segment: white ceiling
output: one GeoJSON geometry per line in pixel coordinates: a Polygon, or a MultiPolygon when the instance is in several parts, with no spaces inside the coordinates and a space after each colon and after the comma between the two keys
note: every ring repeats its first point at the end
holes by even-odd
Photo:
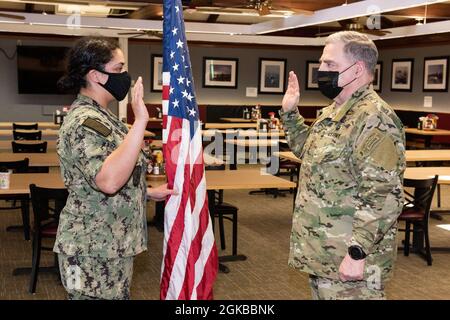
{"type": "MultiPolygon", "coordinates": [[[[317,11],[312,16],[294,15],[283,18],[274,18],[266,17],[261,23],[261,18],[248,16],[246,18],[255,20],[253,24],[248,25],[236,24],[240,21],[238,16],[228,15],[228,21],[236,23],[212,23],[186,22],[187,40],[213,42],[248,43],[287,45],[295,45],[322,46],[325,38],[277,37],[263,35],[272,32],[328,23],[332,24],[339,20],[379,14],[391,11],[422,6],[426,4],[448,2],[443,0],[368,0],[317,11]]],[[[26,19],[22,21],[0,17],[0,32],[33,33],[83,36],[92,34],[115,37],[129,37],[118,33],[140,30],[162,31],[162,21],[97,17],[82,15],[46,14],[26,13],[21,13],[26,19]]],[[[392,33],[383,37],[371,36],[375,40],[444,32],[450,32],[450,21],[444,21],[399,28],[388,29],[392,33]]],[[[158,39],[151,36],[142,36],[141,39],[158,39]]],[[[34,1],[39,3],[45,9],[45,1],[34,1]]],[[[185,20],[189,14],[197,15],[200,13],[191,13],[187,10],[185,20]]],[[[16,0],[11,6],[19,5],[20,0],[16,0]]],[[[133,2],[124,2],[124,5],[133,6],[133,2]]],[[[94,5],[100,1],[88,1],[94,5]]],[[[9,11],[4,13],[14,13],[9,11]]]]}

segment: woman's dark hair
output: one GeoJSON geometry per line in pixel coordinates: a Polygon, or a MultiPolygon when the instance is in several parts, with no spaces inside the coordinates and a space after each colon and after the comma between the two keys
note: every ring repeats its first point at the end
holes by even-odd
{"type": "Polygon", "coordinates": [[[58,89],[64,92],[78,93],[81,87],[86,87],[87,83],[85,77],[90,70],[95,69],[104,70],[104,65],[112,59],[114,50],[120,48],[118,41],[112,38],[96,37],[85,37],[80,39],[69,52],[67,58],[67,67],[66,74],[57,82],[58,89]]]}

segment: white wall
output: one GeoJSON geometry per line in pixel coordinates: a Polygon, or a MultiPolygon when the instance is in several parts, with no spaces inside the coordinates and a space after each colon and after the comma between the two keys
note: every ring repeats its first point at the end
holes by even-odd
{"type": "MultiPolygon", "coordinates": [[[[211,46],[190,45],[190,54],[198,104],[205,104],[236,105],[247,104],[280,105],[283,96],[279,94],[259,94],[257,98],[249,98],[245,96],[246,87],[258,87],[258,78],[259,58],[270,58],[287,59],[287,73],[291,70],[295,71],[299,77],[303,89],[301,104],[313,104],[326,105],[329,101],[316,90],[305,90],[306,61],[320,59],[321,49],[305,49],[301,50],[282,47],[278,49],[244,48],[219,48],[211,46]],[[203,57],[226,58],[238,58],[238,89],[216,88],[203,88],[203,57]]],[[[130,66],[129,70],[135,79],[139,74],[143,76],[146,93],[146,102],[153,103],[161,103],[161,92],[151,92],[150,80],[151,54],[162,54],[162,47],[158,45],[132,44],[129,48],[130,66]]]]}
{"type": "Polygon", "coordinates": [[[380,59],[383,63],[383,79],[381,96],[395,108],[407,110],[424,110],[427,112],[437,112],[450,113],[450,95],[449,91],[445,92],[423,92],[424,57],[429,57],[448,56],[450,52],[450,44],[442,46],[418,47],[414,48],[412,43],[411,48],[389,49],[380,50],[380,59]],[[406,59],[409,58],[414,58],[413,88],[413,92],[405,92],[391,91],[391,67],[393,59],[406,59]],[[424,96],[432,96],[433,104],[433,108],[423,108],[424,96]]]}
{"type": "MultiPolygon", "coordinates": [[[[287,71],[294,70],[298,75],[301,83],[302,93],[301,104],[308,105],[325,105],[329,102],[317,90],[305,90],[306,60],[316,60],[320,57],[321,49],[303,49],[282,47],[273,49],[217,47],[191,44],[190,49],[191,59],[197,95],[198,104],[242,105],[246,104],[281,105],[282,95],[261,94],[256,98],[245,98],[245,87],[258,87],[258,70],[259,58],[282,58],[287,59],[287,71]],[[238,89],[226,89],[202,88],[203,57],[239,58],[238,83],[238,89]]],[[[423,78],[423,57],[447,55],[450,50],[450,44],[446,46],[433,46],[427,47],[380,50],[380,59],[383,63],[382,97],[395,108],[411,110],[425,110],[429,112],[441,112],[450,113],[450,93],[422,92],[423,78]],[[414,71],[413,92],[390,92],[391,60],[400,58],[415,58],[414,71]],[[433,97],[433,109],[423,109],[423,99],[425,95],[433,97]]],[[[17,93],[17,68],[15,59],[9,60],[0,51],[0,121],[52,121],[52,114],[54,110],[72,102],[74,97],[70,95],[26,95],[17,93]]],[[[150,67],[152,54],[162,54],[162,48],[160,44],[150,43],[129,43],[129,71],[135,80],[139,75],[143,76],[145,89],[145,103],[161,103],[161,92],[151,92],[150,80],[151,82],[150,67]]],[[[70,46],[73,41],[65,40],[22,40],[23,45],[39,45],[70,46]]],[[[18,39],[0,38],[0,47],[10,55],[14,53],[18,39]]],[[[111,110],[117,113],[117,104],[112,104],[111,110]]]]}

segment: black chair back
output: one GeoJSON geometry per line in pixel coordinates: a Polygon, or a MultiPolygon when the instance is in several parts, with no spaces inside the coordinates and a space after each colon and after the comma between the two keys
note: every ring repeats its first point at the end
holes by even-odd
{"type": "Polygon", "coordinates": [[[410,233],[415,234],[416,240],[413,239],[413,247],[415,251],[420,254],[424,254],[428,265],[431,266],[432,264],[431,248],[429,234],[429,226],[428,228],[431,206],[435,190],[438,183],[438,175],[436,175],[432,178],[424,179],[404,179],[404,187],[414,188],[413,192],[404,191],[405,197],[405,203],[402,212],[399,217],[399,221],[405,221],[405,229],[397,229],[400,231],[405,231],[405,236],[403,248],[405,257],[409,255],[410,247],[410,233]],[[422,239],[425,240],[425,245],[423,249],[422,239]],[[413,225],[413,229],[411,229],[411,225],[413,225]],[[425,252],[421,251],[425,248],[425,252]]]}
{"type": "MultiPolygon", "coordinates": [[[[238,208],[231,204],[223,202],[224,195],[223,190],[208,190],[209,207],[212,213],[214,213],[214,217],[218,217],[219,221],[219,232],[221,249],[225,251],[226,245],[224,223],[224,219],[228,220],[232,222],[232,255],[237,257],[238,225],[238,208]]],[[[220,165],[211,165],[205,166],[205,170],[225,170],[225,164],[220,165]]],[[[212,225],[214,231],[214,219],[212,219],[212,225]]]]}
{"type": "Polygon", "coordinates": [[[225,170],[225,164],[220,164],[222,165],[207,165],[205,166],[205,170],[225,170]]]}
{"type": "Polygon", "coordinates": [[[28,158],[24,158],[24,160],[12,161],[0,161],[0,168],[4,168],[9,169],[13,171],[13,173],[26,173],[28,172],[29,164],[29,160],[28,158]]]}
{"type": "Polygon", "coordinates": [[[21,124],[13,123],[13,130],[38,130],[38,123],[28,124],[21,124]]]}
{"type": "Polygon", "coordinates": [[[41,140],[42,136],[42,131],[19,131],[13,130],[13,136],[14,140],[41,140]]]}
{"type": "Polygon", "coordinates": [[[423,210],[425,215],[424,218],[427,222],[429,216],[432,202],[434,194],[438,181],[438,174],[434,178],[424,179],[404,179],[403,187],[415,188],[413,193],[404,190],[405,197],[405,201],[404,208],[414,208],[418,210],[423,210]]]}
{"type": "MultiPolygon", "coordinates": [[[[55,189],[38,187],[34,184],[29,185],[34,218],[32,250],[32,262],[31,275],[29,289],[30,294],[36,292],[36,286],[38,277],[38,273],[40,269],[40,262],[41,250],[52,251],[52,247],[42,247],[42,238],[54,238],[56,237],[60,214],[66,203],[68,197],[68,193],[67,189],[55,189]]],[[[57,262],[57,257],[55,253],[55,267],[46,268],[58,273],[57,262]]]]}
{"type": "Polygon", "coordinates": [[[13,141],[11,142],[12,146],[13,153],[46,153],[47,151],[47,141],[45,141],[41,143],[32,144],[28,143],[20,143],[13,141]]]}
{"type": "Polygon", "coordinates": [[[59,216],[66,203],[68,197],[68,193],[67,189],[63,188],[62,189],[46,188],[39,187],[34,184],[30,184],[30,193],[32,206],[33,210],[34,220],[34,232],[39,233],[41,228],[46,225],[53,223],[57,224],[59,220],[59,216]],[[55,207],[50,207],[52,203],[55,207]]]}

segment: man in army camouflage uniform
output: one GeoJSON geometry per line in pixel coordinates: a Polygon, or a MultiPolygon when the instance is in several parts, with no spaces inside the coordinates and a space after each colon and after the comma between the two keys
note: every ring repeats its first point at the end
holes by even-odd
{"type": "Polygon", "coordinates": [[[124,99],[130,88],[131,78],[124,69],[124,56],[116,42],[103,38],[84,38],[71,50],[67,75],[58,84],[64,89],[77,89],[79,93],[64,121],[60,131],[57,146],[57,152],[60,158],[62,175],[69,194],[67,202],[61,213],[54,250],[58,255],[62,282],[71,299],[129,299],[134,256],[147,249],[146,196],[158,201],[173,193],[166,185],[156,188],[146,188],[146,158],[141,148],[145,130],[149,116],[143,100],[142,78],[139,77],[134,88],[132,103],[135,121],[130,130],[106,107],[111,101],[124,99]]]}
{"type": "Polygon", "coordinates": [[[391,277],[397,250],[396,236],[397,230],[397,219],[402,209],[404,197],[402,183],[405,166],[405,137],[402,123],[390,107],[373,90],[371,85],[378,56],[376,45],[365,35],[355,32],[346,31],[333,34],[328,38],[320,60],[318,82],[320,91],[335,102],[324,108],[313,125],[307,126],[297,108],[300,96],[299,84],[296,76],[292,71],[289,76],[289,85],[283,101],[280,113],[292,151],[302,160],[298,192],[293,218],[290,250],[289,265],[309,274],[313,299],[385,299],[384,284],[391,277]]]}

